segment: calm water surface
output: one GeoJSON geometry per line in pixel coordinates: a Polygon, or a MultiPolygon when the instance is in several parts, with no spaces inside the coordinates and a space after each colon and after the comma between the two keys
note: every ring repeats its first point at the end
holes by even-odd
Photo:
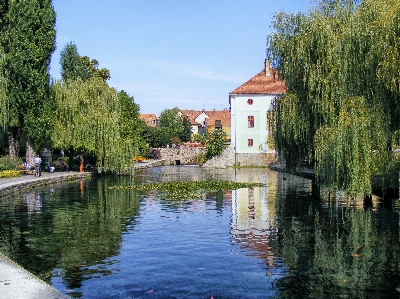
{"type": "Polygon", "coordinates": [[[136,171],[133,179],[126,177],[100,177],[23,192],[0,199],[0,251],[8,256],[64,293],[77,298],[393,298],[400,298],[400,259],[399,212],[398,199],[383,204],[376,197],[369,206],[337,196],[321,199],[313,198],[311,182],[306,179],[265,169],[207,169],[184,166],[169,166],[136,171]],[[121,191],[109,190],[109,186],[185,180],[227,180],[241,182],[262,182],[264,187],[204,193],[202,199],[176,201],[156,192],[121,191]]]}

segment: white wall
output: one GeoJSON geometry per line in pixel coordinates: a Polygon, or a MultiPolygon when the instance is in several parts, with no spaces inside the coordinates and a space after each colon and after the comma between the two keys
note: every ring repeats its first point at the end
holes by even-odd
{"type": "Polygon", "coordinates": [[[270,153],[275,151],[269,149],[266,145],[268,135],[267,112],[270,108],[271,102],[277,95],[272,94],[254,95],[230,95],[231,111],[231,146],[236,147],[235,152],[238,153],[262,153],[260,152],[270,153]],[[248,128],[248,116],[254,116],[254,128],[248,128]],[[248,139],[253,139],[253,147],[248,147],[248,139]],[[247,104],[248,99],[254,100],[252,105],[247,104]]]}

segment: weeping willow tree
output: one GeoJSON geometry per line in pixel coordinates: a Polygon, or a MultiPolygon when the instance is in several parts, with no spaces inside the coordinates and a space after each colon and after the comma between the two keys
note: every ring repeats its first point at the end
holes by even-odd
{"type": "Polygon", "coordinates": [[[267,52],[273,64],[278,68],[288,87],[288,93],[273,102],[273,114],[270,125],[273,131],[277,151],[285,161],[288,168],[295,168],[305,161],[313,163],[320,182],[332,187],[344,189],[353,195],[371,193],[371,175],[396,176],[396,182],[399,175],[399,171],[393,151],[398,143],[400,124],[400,0],[323,0],[307,14],[276,14],[273,21],[274,32],[268,36],[267,52]]]}
{"type": "Polygon", "coordinates": [[[65,148],[88,152],[96,156],[98,160],[98,165],[99,169],[104,168],[105,171],[118,171],[132,166],[132,158],[136,155],[138,150],[132,139],[128,136],[121,136],[122,116],[121,107],[117,91],[106,84],[102,78],[94,77],[84,81],[80,79],[65,82],[61,81],[57,82],[54,87],[56,103],[55,117],[55,121],[51,138],[55,148],[65,148]]]}

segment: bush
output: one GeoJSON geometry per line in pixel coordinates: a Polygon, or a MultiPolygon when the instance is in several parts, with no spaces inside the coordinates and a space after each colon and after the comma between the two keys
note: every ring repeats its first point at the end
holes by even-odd
{"type": "Polygon", "coordinates": [[[206,154],[206,158],[209,159],[217,155],[220,155],[223,151],[225,149],[226,133],[220,129],[214,129],[209,137],[208,142],[206,146],[207,151],[206,154]]]}
{"type": "Polygon", "coordinates": [[[0,178],[10,178],[17,177],[21,176],[21,172],[17,170],[7,170],[3,171],[0,171],[0,178]]]}
{"type": "Polygon", "coordinates": [[[151,159],[161,159],[161,154],[160,150],[156,149],[151,149],[151,150],[147,152],[146,157],[146,158],[151,159]]]}
{"type": "Polygon", "coordinates": [[[23,163],[21,158],[18,158],[12,159],[8,156],[4,156],[0,157],[0,171],[11,170],[16,170],[18,167],[19,166],[23,165],[21,164],[23,163]]]}

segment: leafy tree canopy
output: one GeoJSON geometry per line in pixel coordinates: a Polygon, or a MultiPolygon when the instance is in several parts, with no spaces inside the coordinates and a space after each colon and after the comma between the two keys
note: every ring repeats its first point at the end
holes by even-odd
{"type": "Polygon", "coordinates": [[[178,107],[171,109],[166,109],[160,114],[159,123],[158,125],[160,130],[161,142],[163,145],[167,144],[171,142],[172,138],[177,137],[181,134],[182,130],[182,121],[181,114],[178,107]]]}
{"type": "Polygon", "coordinates": [[[313,161],[320,180],[330,186],[343,189],[352,194],[371,193],[370,175],[399,176],[399,170],[392,152],[393,138],[398,135],[400,127],[400,72],[400,48],[398,42],[400,35],[398,28],[400,17],[400,2],[393,0],[366,0],[362,1],[322,0],[308,15],[277,13],[273,20],[274,31],[268,38],[267,52],[272,62],[279,70],[288,87],[288,93],[274,102],[274,116],[270,119],[278,152],[285,160],[288,168],[295,168],[305,161],[313,161]]]}
{"type": "Polygon", "coordinates": [[[24,135],[37,149],[41,146],[48,129],[49,120],[46,114],[46,109],[50,104],[45,102],[51,101],[49,94],[49,72],[50,58],[55,48],[55,13],[50,0],[33,0],[9,1],[1,2],[0,9],[0,71],[0,99],[2,125],[8,127],[10,145],[10,154],[18,150],[17,144],[24,135]]]}
{"type": "MultiPolygon", "coordinates": [[[[130,167],[132,163],[132,158],[138,154],[138,142],[139,138],[136,133],[131,134],[122,132],[122,128],[127,127],[129,115],[125,112],[126,107],[137,108],[139,107],[125,103],[127,99],[131,103],[131,99],[126,93],[122,92],[118,94],[115,89],[109,87],[101,78],[94,77],[84,81],[78,78],[77,80],[64,82],[56,82],[54,87],[57,107],[56,108],[56,115],[52,138],[53,143],[55,147],[79,150],[85,151],[94,154],[98,160],[98,167],[102,167],[106,170],[116,171],[121,170],[125,167],[130,167]]],[[[136,114],[135,110],[131,113],[136,114]]]]}
{"type": "Polygon", "coordinates": [[[110,79],[110,73],[108,69],[104,68],[100,69],[98,68],[99,64],[96,59],[91,59],[87,56],[80,56],[77,50],[77,46],[71,42],[65,46],[60,55],[61,74],[63,81],[71,80],[75,80],[79,78],[85,81],[93,77],[99,77],[105,81],[110,79]]]}

